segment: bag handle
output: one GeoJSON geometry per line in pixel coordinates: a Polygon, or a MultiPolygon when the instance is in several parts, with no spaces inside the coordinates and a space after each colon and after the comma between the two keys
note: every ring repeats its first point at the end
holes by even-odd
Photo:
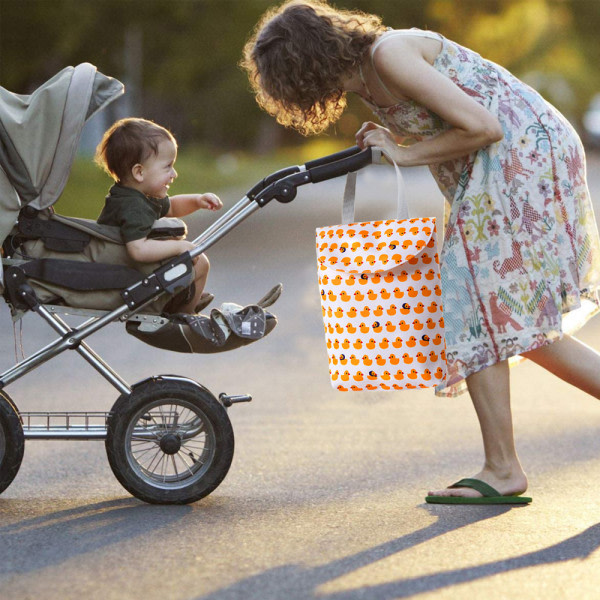
{"type": "MultiPolygon", "coordinates": [[[[342,217],[342,224],[346,224],[353,223],[355,218],[355,202],[356,188],[357,172],[353,171],[347,175],[343,198],[342,217]]],[[[395,170],[397,187],[397,203],[396,218],[400,220],[409,218],[409,212],[404,181],[397,164],[391,160],[395,170]]],[[[379,149],[373,148],[374,153],[377,149],[383,157],[383,154],[379,149]]],[[[376,162],[374,158],[373,163],[376,162]]]]}

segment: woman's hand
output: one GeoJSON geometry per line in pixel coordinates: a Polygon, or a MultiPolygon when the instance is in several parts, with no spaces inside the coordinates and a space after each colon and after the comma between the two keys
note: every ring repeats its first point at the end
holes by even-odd
{"type": "Polygon", "coordinates": [[[369,147],[379,147],[387,158],[400,166],[404,166],[403,161],[405,148],[398,145],[395,135],[388,129],[370,121],[363,124],[356,134],[356,141],[358,146],[362,149],[369,147]]]}
{"type": "Polygon", "coordinates": [[[400,166],[430,165],[464,157],[501,140],[503,136],[503,129],[497,117],[485,107],[485,97],[480,103],[463,90],[450,78],[438,71],[424,56],[422,45],[409,36],[390,36],[389,40],[380,45],[373,57],[376,72],[390,94],[397,98],[410,99],[441,119],[447,125],[438,135],[411,141],[410,146],[398,145],[402,140],[396,137],[388,130],[373,123],[365,123],[357,134],[357,143],[362,147],[378,145],[386,156],[400,166]]]}
{"type": "Polygon", "coordinates": [[[357,145],[362,149],[365,149],[367,146],[364,141],[365,136],[368,132],[381,127],[373,122],[369,121],[363,124],[356,134],[355,137],[357,145]]]}

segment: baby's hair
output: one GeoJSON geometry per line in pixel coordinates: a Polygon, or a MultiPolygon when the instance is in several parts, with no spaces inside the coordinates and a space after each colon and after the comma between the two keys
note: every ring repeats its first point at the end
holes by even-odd
{"type": "Polygon", "coordinates": [[[276,118],[279,123],[296,129],[304,135],[319,133],[339,118],[346,105],[346,99],[342,84],[345,78],[352,75],[363,60],[370,46],[385,29],[379,17],[361,12],[335,9],[322,0],[290,0],[266,12],[258,23],[252,36],[245,45],[240,66],[246,70],[260,106],[276,118]]]}
{"type": "Polygon", "coordinates": [[[149,120],[138,118],[125,118],[114,123],[105,133],[96,150],[95,157],[95,162],[109,174],[117,183],[130,176],[133,166],[146,160],[153,155],[157,155],[160,142],[166,140],[171,141],[176,146],[176,141],[172,134],[165,128],[149,120]]]}

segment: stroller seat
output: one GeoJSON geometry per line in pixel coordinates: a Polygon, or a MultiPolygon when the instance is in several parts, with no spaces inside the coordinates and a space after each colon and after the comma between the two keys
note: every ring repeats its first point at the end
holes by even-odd
{"type": "MultiPolygon", "coordinates": [[[[124,303],[123,290],[133,286],[160,267],[161,263],[140,264],[130,259],[118,227],[100,225],[92,220],[60,216],[51,209],[39,211],[26,208],[20,213],[18,222],[5,244],[5,254],[12,256],[10,264],[19,268],[24,274],[40,302],[50,306],[54,314],[61,309],[78,309],[77,314],[86,315],[84,309],[91,309],[90,317],[99,311],[111,311],[124,303]]],[[[275,287],[257,303],[246,306],[228,303],[206,315],[191,315],[168,311],[170,306],[176,306],[177,293],[186,290],[191,283],[190,278],[183,278],[170,294],[164,294],[145,306],[141,315],[125,315],[126,331],[141,341],[162,349],[191,353],[213,353],[234,349],[260,339],[272,331],[277,323],[276,316],[263,309],[274,303],[281,293],[281,284],[275,287]]],[[[186,224],[177,218],[163,218],[155,222],[150,236],[155,238],[177,237],[186,233],[186,224]]],[[[5,295],[16,317],[22,315],[15,308],[24,308],[12,291],[10,284],[5,295]]]]}
{"type": "MultiPolygon", "coordinates": [[[[113,310],[123,303],[121,290],[132,285],[161,266],[161,262],[145,263],[135,262],[129,257],[118,227],[101,225],[92,220],[62,216],[54,212],[52,207],[39,211],[27,206],[19,214],[17,223],[4,245],[5,256],[28,261],[26,269],[28,275],[32,280],[32,287],[42,303],[50,302],[76,308],[88,308],[96,310],[113,310]]],[[[160,219],[154,224],[152,238],[186,235],[186,224],[178,219],[160,219]]],[[[145,307],[145,312],[160,315],[170,301],[170,297],[160,297],[145,307]]]]}
{"type": "MultiPolygon", "coordinates": [[[[97,72],[95,66],[85,63],[65,69],[28,96],[14,94],[0,87],[0,240],[2,244],[2,262],[8,276],[6,282],[0,268],[0,288],[16,319],[37,305],[76,310],[79,314],[88,309],[95,317],[99,310],[127,323],[126,330],[142,341],[161,348],[184,352],[211,352],[228,350],[261,338],[274,328],[277,319],[257,303],[247,307],[227,305],[208,316],[176,314],[178,301],[193,283],[192,260],[189,253],[158,263],[138,263],[129,257],[118,228],[98,224],[94,221],[57,215],[53,208],[65,185],[85,121],[123,92],[122,83],[97,72]]],[[[184,236],[186,232],[185,223],[178,219],[163,218],[156,222],[150,235],[155,238],[184,236]]],[[[273,302],[281,291],[280,286],[269,293],[273,302]]]]}

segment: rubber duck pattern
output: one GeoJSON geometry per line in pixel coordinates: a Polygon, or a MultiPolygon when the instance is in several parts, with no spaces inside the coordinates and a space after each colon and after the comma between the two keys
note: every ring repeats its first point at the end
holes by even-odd
{"type": "Polygon", "coordinates": [[[444,324],[435,218],[414,218],[409,220],[388,220],[318,228],[316,235],[319,286],[332,386],[339,391],[395,390],[433,387],[446,379],[444,324]]]}

